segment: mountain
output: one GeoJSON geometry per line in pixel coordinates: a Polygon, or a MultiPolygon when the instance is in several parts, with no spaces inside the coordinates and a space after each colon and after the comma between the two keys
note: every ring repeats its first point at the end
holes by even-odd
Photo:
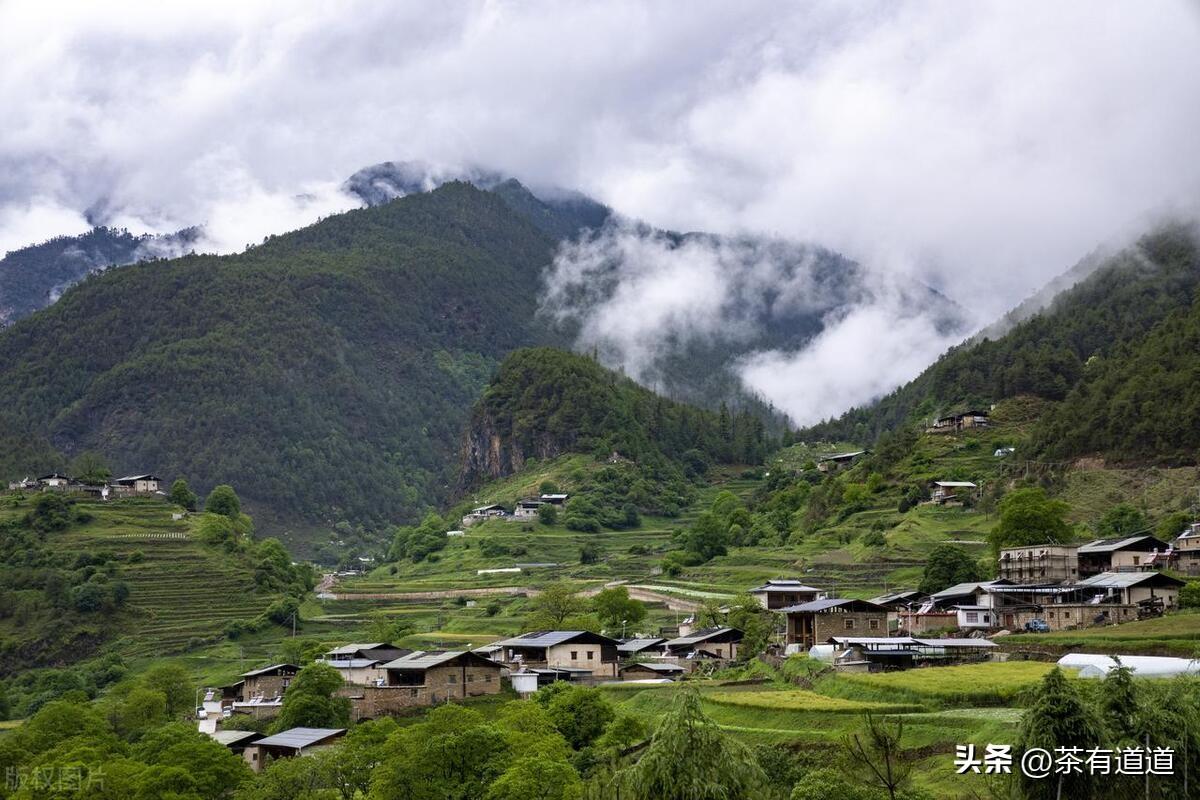
{"type": "Polygon", "coordinates": [[[48,241],[9,252],[0,260],[0,325],[7,325],[56,301],[65,290],[90,274],[112,266],[181,253],[188,249],[198,236],[198,229],[187,229],[171,235],[134,235],[125,230],[99,226],[81,235],[57,237],[48,241]]]}
{"type": "Polygon", "coordinates": [[[1026,394],[1056,403],[1033,436],[1040,451],[1060,457],[1094,453],[1123,457],[1195,458],[1200,420],[1193,401],[1197,361],[1187,344],[1194,337],[1197,291],[1200,287],[1200,228],[1194,223],[1171,223],[1150,232],[1130,246],[1082,269],[1086,276],[1058,295],[1044,308],[1009,326],[999,337],[979,336],[948,352],[914,380],[874,404],[799,433],[806,438],[841,438],[868,443],[885,431],[966,406],[983,406],[1005,398],[1026,394]]]}
{"type": "Polygon", "coordinates": [[[533,348],[516,351],[505,360],[475,406],[463,443],[460,486],[466,488],[519,472],[531,459],[546,460],[568,453],[586,453],[602,458],[612,455],[641,464],[665,461],[681,464],[697,459],[726,463],[759,463],[766,454],[767,442],[762,421],[750,414],[714,413],[663,398],[585,356],[548,348],[533,348]]]}
{"type": "Polygon", "coordinates": [[[147,471],[186,476],[200,488],[233,482],[265,528],[290,522],[327,523],[343,519],[379,524],[409,517],[444,495],[454,475],[456,448],[471,405],[499,360],[516,347],[561,341],[535,321],[540,273],[555,242],[510,209],[499,197],[459,182],[378,207],[347,212],[233,256],[198,256],[133,265],[89,277],[55,304],[0,333],[0,407],[69,455],[88,448],[106,454],[117,471],[147,471]]]}

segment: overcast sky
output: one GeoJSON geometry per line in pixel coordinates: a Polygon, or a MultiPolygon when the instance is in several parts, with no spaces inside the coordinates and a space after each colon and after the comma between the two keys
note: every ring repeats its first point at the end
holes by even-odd
{"type": "Polygon", "coordinates": [[[86,228],[91,220],[157,232],[203,222],[212,248],[229,251],[352,205],[338,185],[354,169],[382,160],[423,159],[448,166],[470,162],[510,172],[530,182],[579,188],[631,216],[674,229],[766,233],[824,244],[896,277],[931,281],[983,320],[997,315],[1097,245],[1123,239],[1166,213],[1194,213],[1200,193],[1200,8],[1195,2],[963,3],[395,3],[132,2],[63,4],[2,0],[0,9],[0,251],[86,228]]]}

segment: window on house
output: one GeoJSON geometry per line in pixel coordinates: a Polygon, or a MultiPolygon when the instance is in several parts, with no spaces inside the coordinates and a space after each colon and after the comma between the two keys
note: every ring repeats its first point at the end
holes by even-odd
{"type": "Polygon", "coordinates": [[[871,619],[869,622],[869,629],[874,630],[879,630],[879,620],[875,619],[871,619]]]}
{"type": "Polygon", "coordinates": [[[844,625],[845,629],[850,630],[854,629],[855,625],[855,620],[849,618],[844,621],[844,625]]]}
{"type": "Polygon", "coordinates": [[[457,676],[452,674],[447,675],[447,684],[455,684],[457,681],[457,676]]]}
{"type": "Polygon", "coordinates": [[[1135,555],[1132,558],[1133,565],[1135,566],[1139,565],[1140,561],[1140,557],[1135,555]]]}
{"type": "Polygon", "coordinates": [[[487,683],[491,683],[492,681],[492,675],[489,673],[485,675],[485,682],[487,683]]]}
{"type": "Polygon", "coordinates": [[[587,651],[586,654],[587,660],[593,660],[594,658],[594,651],[587,651]]]}
{"type": "Polygon", "coordinates": [[[472,673],[468,673],[467,676],[467,682],[470,683],[474,682],[476,676],[472,673]]]}
{"type": "Polygon", "coordinates": [[[966,622],[971,623],[978,622],[978,616],[979,616],[977,612],[966,612],[965,615],[966,622]]]}
{"type": "Polygon", "coordinates": [[[574,660],[578,660],[578,652],[576,651],[571,651],[570,655],[570,659],[574,661],[574,660]]]}
{"type": "Polygon", "coordinates": [[[410,690],[410,697],[414,698],[418,697],[419,692],[417,688],[413,688],[411,689],[410,690]]]}

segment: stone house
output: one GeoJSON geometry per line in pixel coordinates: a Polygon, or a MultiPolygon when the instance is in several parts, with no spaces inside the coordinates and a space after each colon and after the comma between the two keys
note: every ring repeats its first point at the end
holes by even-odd
{"type": "Polygon", "coordinates": [[[619,641],[590,631],[571,631],[537,631],[492,643],[501,647],[493,653],[493,658],[513,668],[565,668],[589,670],[595,678],[616,678],[618,674],[619,641]]]}
{"type": "Polygon", "coordinates": [[[926,433],[939,434],[959,433],[966,429],[987,427],[989,423],[989,412],[976,410],[971,410],[934,419],[925,430],[926,433]]]}
{"type": "Polygon", "coordinates": [[[1186,582],[1159,572],[1106,572],[1086,578],[1079,583],[1079,588],[1099,599],[1094,601],[1098,605],[1104,602],[1135,606],[1142,602],[1161,603],[1164,610],[1177,609],[1179,590],[1186,582]]]}
{"type": "Polygon", "coordinates": [[[1148,534],[1116,538],[1096,540],[1078,547],[1079,576],[1085,578],[1107,572],[1144,571],[1156,570],[1166,566],[1166,554],[1169,549],[1167,544],[1148,534]]]}
{"type": "Polygon", "coordinates": [[[743,632],[735,628],[727,627],[713,627],[694,631],[685,636],[674,638],[664,643],[665,654],[676,659],[691,659],[707,657],[725,660],[733,660],[737,658],[738,647],[744,637],[743,632]]]}
{"type": "Polygon", "coordinates": [[[998,561],[998,576],[1018,584],[1025,583],[1056,583],[1073,582],[1079,579],[1079,560],[1078,547],[1073,545],[1049,544],[1007,548],[1000,550],[998,561]]]}
{"type": "Polygon", "coordinates": [[[1200,521],[1189,526],[1172,544],[1172,548],[1175,561],[1175,568],[1187,575],[1192,576],[1200,575],[1200,521]]]}
{"type": "Polygon", "coordinates": [[[247,672],[242,674],[242,698],[247,702],[257,699],[266,700],[281,698],[290,683],[299,671],[299,667],[292,664],[277,664],[247,672]]]}
{"type": "Polygon", "coordinates": [[[764,609],[775,611],[790,606],[814,600],[824,595],[824,590],[805,585],[802,581],[793,579],[771,579],[761,586],[752,589],[748,592],[757,599],[764,609]]]}
{"type": "Polygon", "coordinates": [[[243,757],[253,771],[258,772],[263,769],[268,758],[278,759],[306,755],[329,746],[346,734],[346,729],[326,729],[297,727],[253,742],[244,748],[243,757]]]}
{"type": "Polygon", "coordinates": [[[111,482],[111,486],[119,495],[143,495],[154,494],[160,490],[160,478],[151,474],[145,474],[121,477],[111,482]]]}
{"type": "Polygon", "coordinates": [[[885,636],[887,632],[887,609],[883,607],[864,600],[845,598],[839,599],[830,598],[816,600],[782,609],[787,619],[786,644],[799,646],[805,652],[818,643],[824,643],[836,636],[885,636]]]}

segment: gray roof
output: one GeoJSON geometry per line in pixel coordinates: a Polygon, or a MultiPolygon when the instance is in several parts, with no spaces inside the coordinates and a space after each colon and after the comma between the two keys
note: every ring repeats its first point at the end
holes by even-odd
{"type": "Polygon", "coordinates": [[[1153,579],[1164,580],[1182,586],[1185,582],[1158,572],[1123,572],[1117,573],[1107,572],[1092,576],[1079,582],[1079,586],[1094,588],[1128,588],[1153,579]]]}
{"type": "Polygon", "coordinates": [[[366,668],[381,663],[380,659],[341,659],[337,660],[326,660],[323,662],[337,669],[351,669],[366,668]]]}
{"type": "Polygon", "coordinates": [[[862,603],[873,607],[881,611],[885,609],[869,601],[847,598],[825,598],[787,607],[780,610],[786,613],[790,612],[807,613],[819,612],[851,604],[862,603]]]}
{"type": "Polygon", "coordinates": [[[916,597],[924,596],[919,590],[904,590],[878,596],[870,599],[869,602],[879,605],[886,605],[892,603],[903,601],[908,601],[916,597]]]}
{"type": "Polygon", "coordinates": [[[254,742],[255,745],[268,746],[288,747],[299,749],[317,744],[331,738],[345,733],[345,729],[332,729],[297,727],[254,742]]]}
{"type": "Polygon", "coordinates": [[[951,648],[990,648],[998,646],[993,642],[986,639],[960,638],[924,639],[905,637],[841,637],[835,636],[830,639],[839,644],[849,646],[874,646],[891,645],[898,649],[908,648],[913,646],[951,648]]]}
{"type": "Polygon", "coordinates": [[[230,730],[222,730],[209,733],[209,736],[222,745],[229,746],[245,742],[248,739],[253,740],[262,738],[263,734],[258,733],[254,731],[230,730]]]}
{"type": "Polygon", "coordinates": [[[243,673],[242,673],[241,677],[253,677],[280,669],[287,668],[298,671],[300,669],[296,665],[290,664],[277,664],[243,673]]]}
{"type": "Polygon", "coordinates": [[[390,647],[389,643],[370,643],[360,644],[352,643],[326,651],[326,655],[350,655],[360,650],[384,647],[390,647]]]}
{"type": "Polygon", "coordinates": [[[593,637],[606,643],[618,644],[615,640],[587,631],[574,630],[570,631],[539,631],[533,632],[492,643],[498,645],[510,647],[547,647],[567,643],[583,636],[593,637]]]}
{"type": "Polygon", "coordinates": [[[1079,554],[1110,552],[1114,552],[1147,539],[1153,540],[1165,550],[1166,544],[1161,542],[1151,535],[1144,534],[1127,537],[1095,540],[1080,546],[1078,550],[1079,554]]]}
{"type": "Polygon", "coordinates": [[[976,483],[965,481],[934,481],[935,485],[942,487],[960,488],[977,488],[976,483]]]}
{"type": "Polygon", "coordinates": [[[620,643],[617,648],[619,652],[637,652],[663,643],[667,640],[661,637],[655,638],[647,638],[631,639],[620,643]]]}
{"type": "Polygon", "coordinates": [[[392,661],[383,664],[382,669],[415,670],[422,670],[434,667],[452,660],[467,653],[469,651],[415,651],[392,661]]]}
{"type": "Polygon", "coordinates": [[[684,672],[684,667],[674,664],[662,663],[636,662],[625,666],[621,668],[623,670],[633,668],[644,668],[659,672],[669,673],[684,672]]]}
{"type": "Polygon", "coordinates": [[[806,585],[798,580],[768,580],[764,585],[751,589],[750,593],[786,592],[791,591],[818,592],[824,591],[818,588],[806,585]]]}
{"type": "Polygon", "coordinates": [[[867,451],[852,451],[854,452],[849,452],[833,454],[819,459],[821,461],[827,461],[842,460],[859,456],[864,454],[867,451]]]}
{"type": "Polygon", "coordinates": [[[665,644],[669,647],[698,643],[706,641],[716,636],[729,632],[733,632],[741,634],[740,630],[730,627],[715,627],[700,630],[688,635],[669,640],[665,644]]]}
{"type": "Polygon", "coordinates": [[[115,479],[114,483],[120,483],[135,482],[139,480],[158,480],[160,479],[152,474],[143,474],[141,475],[136,475],[126,476],[115,479]]]}
{"type": "Polygon", "coordinates": [[[995,581],[975,581],[956,584],[933,594],[929,596],[935,600],[952,597],[962,596],[976,593],[981,589],[986,589],[996,585],[1012,585],[1007,582],[995,581]]]}

